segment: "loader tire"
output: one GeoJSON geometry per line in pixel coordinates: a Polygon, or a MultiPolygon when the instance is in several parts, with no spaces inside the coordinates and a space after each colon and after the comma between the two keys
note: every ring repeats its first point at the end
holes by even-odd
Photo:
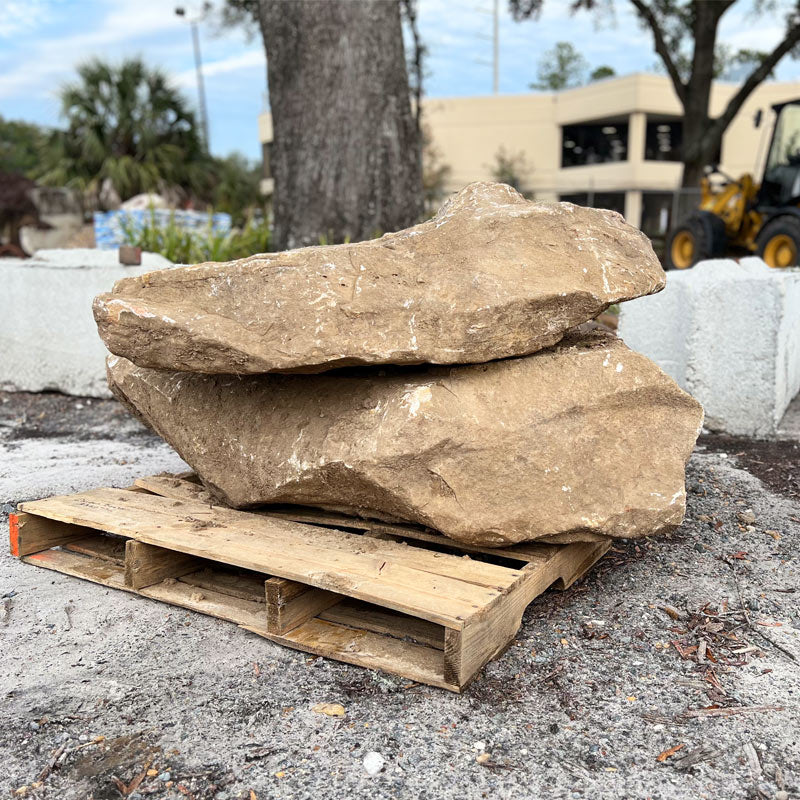
{"type": "Polygon", "coordinates": [[[776,218],[767,223],[759,233],[756,240],[757,248],[757,254],[772,268],[783,268],[797,266],[800,252],[800,219],[793,216],[785,215],[776,218]]]}
{"type": "Polygon", "coordinates": [[[667,240],[664,261],[664,269],[687,269],[702,260],[724,256],[727,244],[724,221],[710,212],[698,212],[689,216],[673,230],[667,240]]]}

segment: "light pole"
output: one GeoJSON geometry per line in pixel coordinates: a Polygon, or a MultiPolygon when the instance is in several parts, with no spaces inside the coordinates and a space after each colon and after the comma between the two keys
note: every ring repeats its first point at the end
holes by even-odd
{"type": "Polygon", "coordinates": [[[499,0],[494,0],[493,11],[493,94],[497,95],[499,92],[499,0]]]}
{"type": "Polygon", "coordinates": [[[481,59],[473,59],[477,63],[492,66],[492,91],[496,96],[499,92],[499,0],[493,0],[493,7],[491,11],[480,6],[474,9],[481,13],[491,14],[493,17],[493,26],[492,35],[477,33],[475,35],[480,38],[492,41],[492,45],[493,55],[491,65],[488,61],[481,59]]]}
{"type": "MultiPolygon", "coordinates": [[[[207,110],[202,69],[202,63],[199,38],[198,19],[189,19],[192,33],[198,90],[199,106],[202,130],[206,151],[210,153],[210,142],[207,110]]],[[[186,17],[186,9],[182,6],[175,7],[175,14],[180,17],[186,17]]]]}

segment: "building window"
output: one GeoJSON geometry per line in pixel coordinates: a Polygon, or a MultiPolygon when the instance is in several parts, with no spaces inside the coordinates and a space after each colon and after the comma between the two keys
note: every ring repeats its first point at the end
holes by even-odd
{"type": "Polygon", "coordinates": [[[568,167],[595,164],[621,162],[627,160],[628,148],[628,122],[612,122],[562,126],[562,167],[568,167]]]}
{"type": "Polygon", "coordinates": [[[681,151],[682,143],[682,121],[654,120],[648,118],[646,125],[645,159],[649,161],[682,161],[681,151]]]}
{"type": "Polygon", "coordinates": [[[568,202],[578,205],[596,208],[608,209],[624,214],[625,200],[625,192],[582,192],[584,193],[562,194],[558,197],[561,201],[568,202]]]}
{"type": "MultiPolygon", "coordinates": [[[[680,119],[648,118],[646,125],[645,150],[645,160],[652,161],[659,161],[682,162],[682,143],[683,123],[680,119]]],[[[718,164],[721,159],[721,147],[716,152],[712,163],[718,164]]]]}
{"type": "Polygon", "coordinates": [[[664,238],[674,223],[673,215],[679,212],[678,205],[679,201],[674,192],[646,192],[642,192],[642,212],[640,228],[646,235],[652,239],[664,238]]]}

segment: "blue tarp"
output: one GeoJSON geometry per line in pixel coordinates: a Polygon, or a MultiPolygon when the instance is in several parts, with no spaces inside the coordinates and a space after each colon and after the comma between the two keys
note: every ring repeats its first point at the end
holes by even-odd
{"type": "Polygon", "coordinates": [[[206,212],[187,210],[153,209],[140,209],[136,210],[120,210],[94,213],[95,246],[100,249],[113,249],[128,243],[125,238],[120,220],[126,219],[130,225],[141,228],[150,223],[153,218],[159,227],[166,226],[173,220],[178,227],[199,232],[207,230],[210,222],[213,232],[228,233],[231,228],[231,216],[226,213],[215,213],[210,215],[206,212]]]}

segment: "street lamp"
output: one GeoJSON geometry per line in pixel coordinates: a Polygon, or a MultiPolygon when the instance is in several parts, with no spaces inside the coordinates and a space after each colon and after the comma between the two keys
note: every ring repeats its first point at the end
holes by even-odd
{"type": "MultiPolygon", "coordinates": [[[[208,123],[208,118],[202,70],[202,64],[199,37],[198,24],[198,19],[189,19],[191,27],[194,50],[194,55],[197,79],[199,104],[201,123],[206,151],[210,153],[210,141],[208,123]]],[[[179,17],[186,18],[186,11],[183,6],[177,6],[174,13],[179,17]]]]}

